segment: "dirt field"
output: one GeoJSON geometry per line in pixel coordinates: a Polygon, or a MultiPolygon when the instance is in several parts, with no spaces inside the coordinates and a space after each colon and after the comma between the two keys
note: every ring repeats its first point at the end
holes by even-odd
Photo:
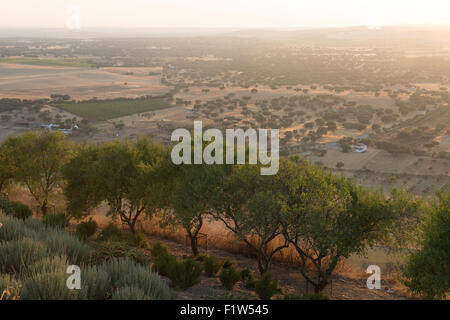
{"type": "Polygon", "coordinates": [[[149,76],[148,73],[158,71],[158,68],[113,68],[104,68],[98,69],[67,67],[39,66],[16,64],[10,64],[0,63],[0,98],[20,98],[25,99],[48,98],[50,94],[54,93],[59,94],[67,94],[76,99],[88,99],[95,97],[102,99],[107,99],[123,97],[132,98],[138,97],[144,95],[159,95],[167,92],[168,88],[160,84],[160,76],[149,76]],[[134,74],[125,74],[130,72],[134,74]]]}

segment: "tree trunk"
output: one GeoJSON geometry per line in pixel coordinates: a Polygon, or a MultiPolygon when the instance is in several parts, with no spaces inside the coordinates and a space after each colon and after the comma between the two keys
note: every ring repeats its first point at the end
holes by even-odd
{"type": "Polygon", "coordinates": [[[135,234],[136,230],[135,229],[135,225],[136,221],[132,221],[134,222],[129,222],[128,224],[131,232],[133,233],[131,234],[135,234]]]}
{"type": "Polygon", "coordinates": [[[191,249],[194,256],[197,256],[199,252],[198,251],[198,240],[197,236],[189,235],[191,245],[191,249]]]}
{"type": "Polygon", "coordinates": [[[322,281],[324,282],[321,282],[314,286],[314,291],[315,293],[319,293],[323,291],[327,285],[329,283],[326,281],[322,281]]]}
{"type": "Polygon", "coordinates": [[[267,258],[266,260],[263,255],[259,253],[258,254],[258,270],[260,274],[261,275],[262,275],[266,272],[267,272],[269,268],[270,262],[267,258]]]}
{"type": "Polygon", "coordinates": [[[319,293],[323,291],[328,284],[328,276],[325,276],[321,278],[313,285],[314,287],[314,291],[315,293],[319,293]]]}
{"type": "Polygon", "coordinates": [[[48,209],[47,205],[47,201],[44,201],[43,204],[42,203],[40,210],[41,208],[41,212],[43,216],[46,216],[48,209]]]}

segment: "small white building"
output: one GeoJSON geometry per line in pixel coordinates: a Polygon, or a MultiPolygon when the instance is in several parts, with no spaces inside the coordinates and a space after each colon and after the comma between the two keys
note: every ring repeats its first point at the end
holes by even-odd
{"type": "Polygon", "coordinates": [[[363,153],[367,151],[368,147],[364,144],[360,143],[362,144],[354,145],[352,145],[351,148],[352,148],[352,152],[359,153],[363,153]]]}

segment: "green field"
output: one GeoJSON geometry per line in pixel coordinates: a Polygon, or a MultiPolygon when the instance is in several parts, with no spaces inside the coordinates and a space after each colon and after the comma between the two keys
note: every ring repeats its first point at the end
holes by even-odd
{"type": "Polygon", "coordinates": [[[96,121],[112,119],[133,114],[157,110],[167,108],[171,106],[165,98],[153,98],[149,99],[128,100],[112,101],[104,101],[96,102],[92,101],[88,102],[72,103],[67,103],[62,105],[63,109],[88,120],[92,120],[96,121]]]}
{"type": "Polygon", "coordinates": [[[90,65],[86,63],[84,63],[74,60],[64,60],[50,59],[28,58],[7,58],[3,59],[0,59],[0,63],[19,64],[33,65],[46,66],[54,66],[75,67],[90,67],[90,65]]]}

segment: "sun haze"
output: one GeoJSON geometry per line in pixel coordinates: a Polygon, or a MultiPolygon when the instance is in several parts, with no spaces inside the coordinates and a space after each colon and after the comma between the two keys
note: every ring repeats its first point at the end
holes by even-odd
{"type": "Polygon", "coordinates": [[[302,1],[280,0],[229,0],[225,1],[193,0],[189,1],[179,0],[97,0],[93,1],[83,0],[40,0],[37,6],[37,1],[23,0],[2,1],[0,8],[1,13],[0,28],[31,28],[40,27],[65,28],[69,6],[80,6],[82,27],[113,27],[118,28],[163,27],[206,27],[210,28],[225,27],[241,28],[306,27],[331,27],[365,25],[373,25],[378,26],[400,24],[431,24],[440,25],[449,23],[450,3],[446,0],[393,0],[344,0],[340,1],[330,0],[302,1]]]}

